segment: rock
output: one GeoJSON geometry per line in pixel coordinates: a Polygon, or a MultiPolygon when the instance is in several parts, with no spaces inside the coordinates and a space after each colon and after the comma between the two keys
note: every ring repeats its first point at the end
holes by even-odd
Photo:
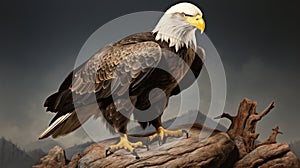
{"type": "Polygon", "coordinates": [[[39,164],[32,167],[35,168],[52,168],[57,167],[62,168],[66,167],[66,159],[64,150],[60,147],[59,146],[55,146],[55,147],[51,149],[47,155],[40,159],[39,164]]]}
{"type": "Polygon", "coordinates": [[[86,149],[84,155],[79,161],[79,167],[144,167],[146,166],[151,167],[211,167],[216,168],[220,167],[224,168],[233,166],[234,162],[238,159],[238,151],[234,143],[226,133],[215,131],[212,136],[203,142],[200,142],[199,135],[201,127],[194,126],[190,131],[190,136],[187,140],[185,137],[179,138],[169,138],[167,142],[160,146],[156,143],[151,143],[149,152],[146,148],[136,149],[141,159],[136,159],[135,157],[124,150],[120,150],[105,158],[105,148],[112,144],[116,143],[117,139],[106,141],[93,145],[86,149]]]}
{"type": "Polygon", "coordinates": [[[255,167],[264,168],[300,168],[300,164],[298,159],[295,155],[290,149],[288,145],[286,144],[276,143],[278,144],[263,145],[259,147],[258,147],[248,154],[246,155],[234,165],[234,168],[257,168],[255,167]]]}

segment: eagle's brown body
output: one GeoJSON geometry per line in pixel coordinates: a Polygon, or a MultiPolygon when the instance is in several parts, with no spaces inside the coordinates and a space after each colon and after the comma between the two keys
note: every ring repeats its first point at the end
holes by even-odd
{"type": "Polygon", "coordinates": [[[65,80],[60,87],[58,92],[53,94],[46,100],[45,105],[48,111],[57,113],[50,125],[61,116],[70,113],[70,117],[40,137],[41,139],[51,135],[55,137],[69,133],[81,126],[82,123],[92,116],[102,116],[109,126],[111,132],[117,131],[121,133],[126,133],[126,129],[129,119],[118,111],[122,110],[134,115],[134,118],[140,123],[143,128],[151,124],[156,128],[161,125],[161,116],[167,105],[169,98],[173,95],[177,95],[184,89],[190,86],[198,76],[201,70],[203,63],[201,58],[205,55],[201,49],[196,53],[193,48],[189,48],[183,47],[176,52],[174,47],[169,47],[168,42],[155,41],[155,34],[148,32],[132,35],[121,40],[110,46],[104,48],[99,51],[85,63],[73,71],[65,80]],[[151,107],[155,107],[148,113],[157,113],[157,117],[150,121],[143,121],[139,119],[145,116],[140,112],[151,107]],[[194,78],[187,77],[186,73],[188,69],[180,68],[181,66],[175,57],[180,57],[194,74],[194,78]],[[149,94],[154,88],[159,88],[165,93],[166,97],[159,94],[153,96],[151,105],[149,99],[149,94]],[[79,110],[96,103],[96,101],[101,112],[96,109],[88,109],[82,114],[84,110],[79,110]],[[126,109],[129,98],[132,104],[138,109],[126,109]],[[150,67],[148,65],[164,67],[164,70],[150,67]],[[118,102],[120,107],[125,109],[116,108],[118,102]],[[117,80],[115,74],[121,76],[117,80]],[[164,98],[167,100],[161,103],[164,98]],[[166,72],[171,72],[172,74],[166,72]]]}

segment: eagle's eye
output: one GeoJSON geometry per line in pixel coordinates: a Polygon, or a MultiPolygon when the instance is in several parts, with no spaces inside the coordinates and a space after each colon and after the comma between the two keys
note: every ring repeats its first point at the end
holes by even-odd
{"type": "Polygon", "coordinates": [[[184,17],[192,17],[194,16],[189,14],[183,13],[182,13],[184,17]]]}

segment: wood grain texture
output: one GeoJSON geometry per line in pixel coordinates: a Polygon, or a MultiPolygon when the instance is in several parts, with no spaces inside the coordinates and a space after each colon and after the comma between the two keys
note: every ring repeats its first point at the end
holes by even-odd
{"type": "MultiPolygon", "coordinates": [[[[202,142],[199,140],[199,135],[201,127],[194,126],[190,131],[190,137],[187,139],[183,137],[181,138],[169,138],[166,143],[160,146],[155,142],[150,145],[150,150],[148,151],[144,148],[138,149],[137,152],[140,156],[140,159],[137,159],[126,151],[122,150],[118,151],[107,157],[105,157],[105,146],[116,143],[116,140],[109,140],[93,145],[85,150],[83,157],[79,161],[79,167],[130,167],[134,168],[137,167],[210,167],[231,167],[238,158],[238,152],[233,142],[227,134],[223,132],[219,132],[215,131],[212,136],[202,142]]],[[[203,129],[205,131],[209,131],[207,130],[203,129]]]]}

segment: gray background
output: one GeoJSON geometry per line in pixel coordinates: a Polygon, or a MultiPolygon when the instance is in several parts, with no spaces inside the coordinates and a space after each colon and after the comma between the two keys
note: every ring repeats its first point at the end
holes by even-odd
{"type": "MultiPolygon", "coordinates": [[[[40,132],[45,129],[53,115],[45,112],[42,106],[46,97],[56,90],[66,75],[71,71],[74,66],[76,58],[82,46],[89,36],[101,26],[112,19],[129,13],[141,11],[163,11],[173,4],[180,1],[154,0],[98,1],[31,1],[2,1],[0,9],[1,13],[0,40],[1,48],[0,75],[1,79],[0,88],[0,136],[6,137],[24,148],[36,140],[40,132]]],[[[274,100],[276,104],[276,108],[258,124],[258,132],[262,133],[259,139],[266,139],[274,125],[279,125],[284,134],[278,138],[280,142],[290,142],[300,139],[299,130],[300,126],[298,109],[299,85],[300,84],[298,63],[300,59],[298,53],[299,41],[299,15],[297,1],[255,0],[251,1],[229,0],[225,1],[209,0],[194,0],[193,2],[202,9],[207,25],[206,33],[215,45],[219,52],[225,68],[228,86],[225,111],[235,114],[239,103],[245,96],[258,102],[258,112],[274,100]]],[[[81,129],[75,133],[57,140],[67,146],[89,140],[81,129]]],[[[230,124],[224,120],[225,125],[230,124]]]]}

